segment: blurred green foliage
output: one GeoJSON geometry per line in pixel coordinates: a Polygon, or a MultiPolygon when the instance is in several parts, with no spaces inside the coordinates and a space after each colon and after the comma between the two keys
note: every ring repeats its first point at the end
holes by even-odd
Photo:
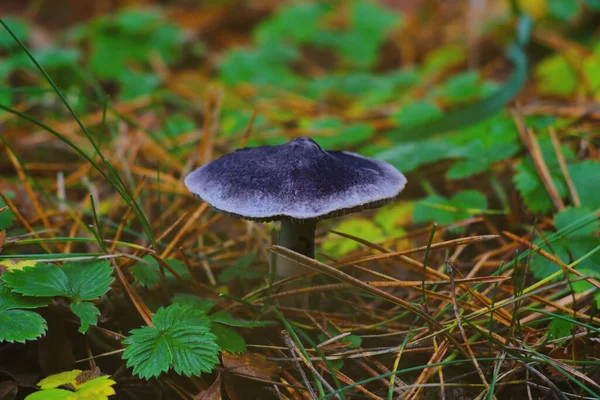
{"type": "MultiPolygon", "coordinates": [[[[408,175],[412,185],[426,187],[430,184],[420,180],[431,164],[444,161],[441,178],[457,186],[456,190],[424,190],[409,211],[413,223],[453,223],[474,215],[492,213],[487,207],[498,202],[493,193],[481,187],[467,187],[477,179],[487,182],[508,171],[526,209],[533,213],[551,215],[553,206],[530,156],[526,155],[510,113],[505,108],[526,82],[528,62],[522,47],[528,40],[531,20],[522,19],[517,32],[501,43],[515,43],[508,53],[517,70],[503,85],[482,72],[466,69],[467,49],[458,43],[447,43],[426,53],[419,64],[397,68],[385,63],[383,51],[405,27],[403,16],[369,0],[356,0],[348,2],[292,2],[278,7],[273,14],[256,25],[247,44],[224,49],[213,59],[204,58],[208,49],[201,43],[188,43],[184,30],[159,9],[130,9],[83,23],[60,36],[52,47],[33,51],[33,55],[54,78],[80,112],[88,111],[87,101],[102,104],[107,86],[118,101],[135,99],[141,96],[163,94],[158,100],[170,103],[159,113],[162,124],[151,135],[171,153],[185,157],[195,145],[180,140],[181,136],[200,129],[196,110],[177,94],[166,91],[164,78],[156,69],[156,64],[175,69],[191,59],[213,64],[216,83],[225,85],[225,97],[220,111],[219,136],[238,140],[253,116],[253,106],[267,100],[268,112],[257,112],[248,146],[285,142],[288,125],[313,138],[326,149],[345,149],[386,160],[408,175]],[[298,98],[320,111],[298,113],[284,98],[298,98]],[[252,85],[253,96],[239,96],[236,88],[252,85]],[[186,105],[171,111],[171,100],[186,105]],[[93,86],[94,96],[86,95],[93,86]]],[[[584,94],[600,99],[600,42],[593,36],[572,37],[588,52],[580,59],[569,51],[545,53],[532,70],[537,94],[565,100],[584,94]]],[[[406,211],[387,206],[375,213],[373,221],[361,217],[342,222],[335,228],[376,242],[404,232],[402,225],[386,225],[386,218],[411,223],[403,217],[406,211]]],[[[594,160],[582,161],[567,144],[562,150],[585,211],[600,207],[600,193],[593,183],[600,180],[600,164],[594,160]]],[[[574,23],[584,10],[600,10],[600,0],[547,0],[537,18],[541,26],[567,26],[574,23]]],[[[539,117],[525,120],[539,134],[542,153],[561,197],[570,202],[570,193],[547,134],[548,126],[567,126],[570,121],[539,117]]],[[[11,37],[0,34],[0,82],[7,86],[15,72],[35,72],[34,66],[11,37]]],[[[146,259],[131,269],[139,285],[152,286],[158,283],[160,269],[153,259],[146,259]]],[[[254,254],[223,271],[218,280],[226,283],[238,276],[257,277],[263,274],[250,268],[254,254]]],[[[357,248],[355,242],[331,236],[322,249],[338,258],[357,248]]],[[[29,43],[32,31],[27,21],[9,17],[5,21],[22,41],[29,43]]],[[[18,94],[18,90],[0,89],[0,104],[9,105],[18,94]]],[[[15,218],[8,209],[0,213],[0,229],[9,228],[15,218]]],[[[22,96],[25,102],[38,102],[47,92],[41,91],[22,96]]],[[[184,266],[176,263],[170,266],[187,277],[184,266]]],[[[539,269],[540,276],[550,272],[543,264],[539,269]]],[[[510,190],[504,179],[500,191],[510,190]]]]}

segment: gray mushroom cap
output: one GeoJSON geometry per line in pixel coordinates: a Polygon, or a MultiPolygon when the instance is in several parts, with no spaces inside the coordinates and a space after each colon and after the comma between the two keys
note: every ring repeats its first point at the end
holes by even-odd
{"type": "Polygon", "coordinates": [[[313,219],[322,219],[384,205],[396,198],[403,189],[407,181],[403,174],[386,162],[367,158],[354,153],[341,151],[324,151],[312,138],[298,137],[285,144],[276,146],[263,146],[239,149],[204,165],[188,175],[184,182],[189,191],[220,211],[244,219],[258,221],[278,220],[286,217],[300,220],[313,219]]]}

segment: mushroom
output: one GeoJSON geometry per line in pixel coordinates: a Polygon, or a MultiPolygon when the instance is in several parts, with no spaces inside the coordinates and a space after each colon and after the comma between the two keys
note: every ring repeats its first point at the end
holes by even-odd
{"type": "MultiPolygon", "coordinates": [[[[384,205],[395,199],[403,189],[407,181],[404,175],[388,163],[345,151],[325,151],[312,139],[305,137],[297,137],[285,144],[274,146],[263,146],[239,149],[204,165],[189,174],[184,182],[189,191],[209,204],[218,211],[243,219],[262,222],[281,220],[279,245],[314,259],[315,228],[317,221],[384,205]]],[[[280,277],[288,277],[304,271],[297,263],[278,257],[275,263],[275,274],[280,277]]]]}

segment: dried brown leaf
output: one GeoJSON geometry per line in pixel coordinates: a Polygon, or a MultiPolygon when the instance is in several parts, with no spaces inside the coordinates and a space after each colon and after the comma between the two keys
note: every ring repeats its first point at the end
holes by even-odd
{"type": "Polygon", "coordinates": [[[213,384],[207,389],[197,394],[194,398],[194,400],[222,400],[221,385],[221,375],[219,375],[213,384]]]}

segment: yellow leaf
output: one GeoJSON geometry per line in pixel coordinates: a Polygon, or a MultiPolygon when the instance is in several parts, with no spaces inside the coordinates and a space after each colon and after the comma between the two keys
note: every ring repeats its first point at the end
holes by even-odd
{"type": "Polygon", "coordinates": [[[56,388],[60,386],[70,384],[74,387],[76,386],[76,379],[83,371],[76,369],[74,370],[60,373],[49,376],[39,382],[38,385],[41,389],[47,389],[56,388]]]}
{"type": "MultiPolygon", "coordinates": [[[[371,242],[378,242],[384,238],[382,229],[369,220],[364,218],[354,218],[343,221],[333,228],[333,230],[352,235],[371,242]]],[[[326,253],[336,258],[341,257],[363,246],[363,245],[354,240],[342,237],[333,233],[329,233],[326,238],[327,239],[322,245],[322,250],[326,253]]]]}
{"type": "Polygon", "coordinates": [[[4,260],[0,260],[0,267],[4,267],[9,270],[20,270],[26,267],[33,267],[38,262],[30,260],[14,259],[2,259],[4,260]]]}
{"type": "Polygon", "coordinates": [[[519,0],[518,3],[522,10],[533,17],[535,19],[539,19],[547,15],[548,9],[547,0],[519,0]]]}
{"type": "Polygon", "coordinates": [[[411,223],[414,206],[414,202],[402,202],[398,203],[394,203],[383,207],[378,210],[374,216],[374,220],[388,235],[392,235],[393,231],[398,228],[402,228],[411,223]]]}
{"type": "Polygon", "coordinates": [[[74,400],[107,400],[109,396],[117,394],[112,386],[116,384],[115,380],[109,379],[109,375],[104,375],[89,381],[83,384],[76,393],[76,397],[74,397],[74,400]]]}

